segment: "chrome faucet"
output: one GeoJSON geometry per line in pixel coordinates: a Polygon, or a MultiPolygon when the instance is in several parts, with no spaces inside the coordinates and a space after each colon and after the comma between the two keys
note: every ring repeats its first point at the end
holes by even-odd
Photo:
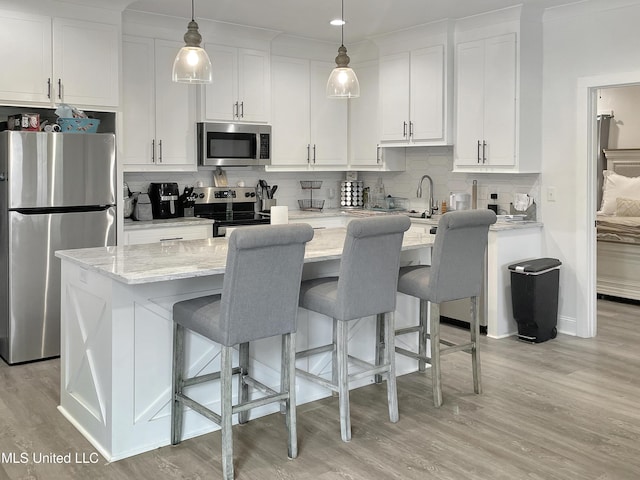
{"type": "Polygon", "coordinates": [[[433,182],[432,178],[428,175],[423,175],[419,182],[416,194],[418,198],[422,198],[422,183],[425,178],[429,180],[429,207],[425,214],[426,218],[430,218],[439,208],[434,204],[433,193],[433,182]]]}

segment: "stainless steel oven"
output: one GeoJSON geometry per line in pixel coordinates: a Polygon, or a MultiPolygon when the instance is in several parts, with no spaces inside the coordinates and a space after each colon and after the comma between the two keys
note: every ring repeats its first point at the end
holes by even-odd
{"type": "Polygon", "coordinates": [[[248,166],[271,165],[271,125],[202,122],[197,124],[197,141],[198,163],[202,166],[248,166]]]}
{"type": "Polygon", "coordinates": [[[269,224],[269,218],[256,211],[257,198],[255,188],[245,187],[195,187],[191,196],[195,199],[194,216],[213,219],[213,237],[224,237],[228,227],[236,227],[265,224],[269,224]]]}

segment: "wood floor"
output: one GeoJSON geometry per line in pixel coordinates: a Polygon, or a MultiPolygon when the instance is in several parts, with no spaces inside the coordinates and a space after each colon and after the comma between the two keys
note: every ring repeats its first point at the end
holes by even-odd
{"type": "MultiPolygon", "coordinates": [[[[347,445],[340,440],[337,399],[330,398],[298,408],[299,457],[294,461],[286,459],[286,434],[280,414],[262,418],[234,428],[236,478],[250,480],[292,479],[311,480],[464,479],[545,480],[560,479],[637,480],[640,473],[640,307],[599,300],[598,337],[589,340],[562,335],[544,344],[530,345],[512,339],[494,340],[482,336],[483,395],[473,395],[469,355],[459,353],[442,358],[444,406],[437,410],[431,402],[429,373],[403,376],[398,379],[400,420],[396,425],[388,423],[385,388],[374,384],[351,393],[353,439],[347,445]]],[[[59,363],[55,360],[12,367],[0,365],[0,479],[209,479],[221,477],[219,432],[110,464],[100,457],[97,464],[77,464],[74,458],[96,459],[93,447],[57,412],[59,363]],[[33,462],[32,454],[72,454],[71,464],[45,464],[33,462]],[[18,462],[11,462],[8,453],[16,452],[18,462]],[[24,451],[29,459],[27,463],[18,463],[24,451]]],[[[443,336],[453,338],[466,332],[443,325],[443,336]]]]}

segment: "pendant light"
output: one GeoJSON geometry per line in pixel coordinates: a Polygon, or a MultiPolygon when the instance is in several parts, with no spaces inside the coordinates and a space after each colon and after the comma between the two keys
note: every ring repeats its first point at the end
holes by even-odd
{"type": "Polygon", "coordinates": [[[326,93],[328,98],[357,98],[360,94],[360,89],[357,77],[353,69],[348,66],[350,59],[347,54],[347,50],[344,44],[344,0],[342,0],[341,33],[341,45],[338,50],[338,55],[335,59],[336,67],[332,70],[327,83],[326,93]]]}
{"type": "Polygon", "coordinates": [[[185,46],[181,48],[176,57],[173,65],[172,78],[173,82],[197,84],[212,83],[212,66],[207,52],[200,46],[202,38],[198,30],[198,25],[194,19],[194,0],[192,0],[192,18],[188,25],[188,29],[184,36],[185,46]]]}

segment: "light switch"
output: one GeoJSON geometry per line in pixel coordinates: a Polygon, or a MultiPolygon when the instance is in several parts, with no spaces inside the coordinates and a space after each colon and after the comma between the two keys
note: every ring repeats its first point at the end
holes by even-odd
{"type": "Polygon", "coordinates": [[[555,202],[556,200],[556,189],[557,188],[549,186],[551,187],[547,187],[547,201],[550,202],[555,202]]]}

